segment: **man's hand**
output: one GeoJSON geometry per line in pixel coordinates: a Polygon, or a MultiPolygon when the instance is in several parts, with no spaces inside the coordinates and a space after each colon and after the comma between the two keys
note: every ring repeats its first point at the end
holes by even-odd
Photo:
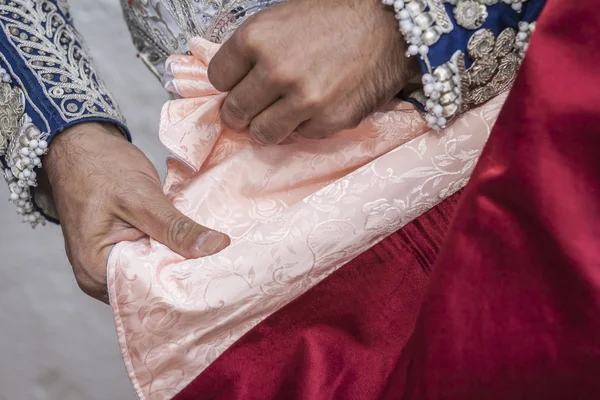
{"type": "Polygon", "coordinates": [[[238,131],[248,128],[256,140],[264,144],[280,143],[291,134],[312,138],[325,137],[344,129],[355,127],[368,115],[393,98],[418,71],[416,62],[405,57],[405,44],[392,11],[384,7],[379,0],[291,0],[258,13],[248,19],[222,47],[212,60],[208,72],[211,83],[220,91],[230,91],[222,107],[222,119],[227,126],[238,131]]]}
{"type": "Polygon", "coordinates": [[[84,123],[69,129],[56,137],[44,162],[45,169],[50,183],[64,234],[66,251],[73,268],[77,282],[83,291],[93,297],[107,302],[106,281],[106,264],[111,249],[117,242],[136,240],[147,234],[187,258],[197,258],[218,252],[229,244],[229,237],[200,226],[179,212],[164,195],[159,177],[154,167],[139,149],[127,141],[115,126],[95,123],[84,123]]]}

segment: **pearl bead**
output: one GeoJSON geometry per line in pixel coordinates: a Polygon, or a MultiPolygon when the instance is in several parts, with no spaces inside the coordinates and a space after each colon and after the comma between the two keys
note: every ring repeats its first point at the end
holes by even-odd
{"type": "Polygon", "coordinates": [[[425,56],[427,55],[429,51],[429,47],[425,45],[421,45],[419,48],[419,54],[423,55],[421,56],[425,56]]]}
{"type": "Polygon", "coordinates": [[[42,149],[46,149],[48,146],[48,144],[46,140],[40,140],[38,146],[42,149]]]}
{"type": "Polygon", "coordinates": [[[23,214],[24,210],[22,207],[17,207],[17,213],[19,214],[23,214]]]}
{"type": "Polygon", "coordinates": [[[398,13],[399,15],[400,20],[408,20],[410,18],[410,14],[405,8],[398,13]]]}
{"type": "Polygon", "coordinates": [[[32,149],[34,149],[38,147],[39,145],[39,141],[34,139],[29,142],[29,147],[32,149]]]}
{"type": "Polygon", "coordinates": [[[445,81],[449,79],[451,79],[452,73],[447,66],[448,65],[443,65],[439,67],[434,71],[434,73],[435,77],[440,81],[445,81]]]}
{"type": "Polygon", "coordinates": [[[435,101],[440,99],[440,93],[435,91],[431,93],[430,98],[435,101]]]}
{"type": "Polygon", "coordinates": [[[423,89],[425,95],[428,96],[434,91],[435,87],[433,83],[428,83],[430,84],[426,84],[423,89]]]}
{"type": "Polygon", "coordinates": [[[29,148],[21,148],[20,153],[25,156],[27,156],[31,153],[30,152],[29,148]]]}
{"type": "Polygon", "coordinates": [[[443,90],[444,86],[442,83],[443,82],[436,82],[434,85],[435,90],[439,92],[441,92],[443,90]]]}
{"type": "Polygon", "coordinates": [[[423,12],[427,6],[426,2],[419,0],[415,1],[410,2],[406,5],[406,9],[410,12],[410,14],[417,16],[423,13],[423,12]]]}
{"type": "Polygon", "coordinates": [[[436,43],[439,38],[439,34],[433,29],[427,29],[423,34],[421,37],[424,44],[430,46],[436,43]]]}
{"type": "Polygon", "coordinates": [[[25,191],[21,193],[20,196],[21,199],[28,199],[29,197],[29,193],[26,191],[25,191]]]}
{"type": "Polygon", "coordinates": [[[22,173],[25,178],[29,178],[31,175],[31,171],[27,169],[25,169],[22,173]]]}
{"type": "Polygon", "coordinates": [[[435,81],[435,79],[432,74],[427,73],[423,75],[422,80],[423,84],[426,84],[431,83],[435,81]]]}
{"type": "Polygon", "coordinates": [[[11,78],[8,74],[2,76],[2,82],[7,83],[11,82],[11,78]]]}
{"type": "Polygon", "coordinates": [[[407,20],[402,20],[400,23],[400,30],[403,32],[407,33],[411,31],[412,31],[413,25],[411,21],[407,20]]]}
{"type": "Polygon", "coordinates": [[[423,13],[421,14],[416,16],[414,20],[416,25],[422,29],[424,30],[428,28],[432,25],[434,20],[431,14],[429,13],[423,13]]]}
{"type": "Polygon", "coordinates": [[[408,47],[408,53],[412,56],[417,55],[419,51],[419,47],[418,46],[413,44],[408,47]]]}
{"type": "Polygon", "coordinates": [[[439,117],[437,120],[437,124],[441,127],[445,127],[445,126],[447,122],[446,118],[442,117],[439,117]]]}
{"type": "Polygon", "coordinates": [[[383,0],[383,4],[390,6],[394,4],[394,1],[392,0],[383,0]]]}
{"type": "Polygon", "coordinates": [[[19,200],[17,204],[22,207],[23,206],[26,204],[26,200],[19,200]]]}
{"type": "Polygon", "coordinates": [[[29,178],[26,182],[28,186],[35,187],[37,186],[37,184],[35,180],[30,179],[29,178]]]}
{"type": "Polygon", "coordinates": [[[15,201],[19,199],[19,195],[18,194],[13,192],[14,193],[10,193],[10,199],[11,201],[15,201]]]}
{"type": "Polygon", "coordinates": [[[433,107],[433,110],[432,110],[435,115],[439,117],[440,116],[442,115],[443,109],[441,105],[439,104],[438,104],[433,107]]]}
{"type": "Polygon", "coordinates": [[[35,154],[35,155],[40,156],[45,154],[45,149],[40,147],[39,147],[34,150],[35,154]]]}
{"type": "Polygon", "coordinates": [[[437,120],[437,119],[434,115],[428,114],[425,117],[429,125],[435,124],[437,120]]]}
{"type": "Polygon", "coordinates": [[[34,165],[38,166],[41,165],[41,161],[39,157],[37,157],[33,159],[33,161],[34,165]]]}
{"type": "Polygon", "coordinates": [[[429,99],[426,102],[426,109],[430,110],[434,108],[436,104],[433,100],[429,99]]]}
{"type": "Polygon", "coordinates": [[[395,11],[399,11],[403,9],[405,4],[403,0],[397,0],[393,2],[393,4],[395,11]]]}

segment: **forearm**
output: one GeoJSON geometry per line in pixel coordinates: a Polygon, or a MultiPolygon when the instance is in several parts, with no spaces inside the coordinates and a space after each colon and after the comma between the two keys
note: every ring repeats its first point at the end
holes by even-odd
{"type": "MultiPolygon", "coordinates": [[[[49,213],[48,201],[36,201],[37,173],[43,162],[43,158],[55,135],[77,124],[96,121],[113,123],[121,127],[125,133],[124,119],[96,73],[87,49],[72,24],[65,2],[58,0],[14,0],[7,4],[0,4],[0,68],[0,114],[2,121],[0,132],[0,159],[11,197],[24,221],[29,222],[34,226],[45,221],[44,211],[49,213]]],[[[51,219],[57,216],[48,215],[51,219]]]]}
{"type": "Polygon", "coordinates": [[[459,114],[488,100],[511,87],[523,58],[536,20],[545,4],[545,0],[408,0],[402,1],[384,0],[384,4],[393,5],[400,29],[409,45],[407,54],[420,59],[423,87],[409,95],[426,112],[427,121],[433,129],[441,129],[459,114]]]}

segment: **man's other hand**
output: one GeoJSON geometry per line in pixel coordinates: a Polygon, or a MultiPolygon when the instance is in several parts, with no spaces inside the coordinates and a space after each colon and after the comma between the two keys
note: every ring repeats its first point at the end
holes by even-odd
{"type": "Polygon", "coordinates": [[[409,79],[418,73],[418,64],[405,56],[406,47],[392,9],[382,5],[380,0],[292,0],[262,11],[250,17],[221,48],[210,63],[208,73],[210,81],[219,91],[230,91],[222,108],[222,121],[232,129],[239,131],[249,128],[251,135],[259,142],[265,144],[280,143],[292,134],[310,138],[325,137],[342,130],[355,127],[368,115],[390,100],[403,89],[409,79]]]}
{"type": "Polygon", "coordinates": [[[94,298],[107,302],[106,279],[106,266],[110,251],[117,242],[137,240],[146,234],[155,239],[186,258],[196,258],[213,254],[229,245],[229,238],[225,235],[198,225],[178,211],[163,193],[159,177],[153,165],[138,148],[128,142],[113,124],[84,123],[75,126],[58,135],[53,141],[44,163],[63,230],[67,255],[72,265],[77,282],[83,291],[94,298]]]}

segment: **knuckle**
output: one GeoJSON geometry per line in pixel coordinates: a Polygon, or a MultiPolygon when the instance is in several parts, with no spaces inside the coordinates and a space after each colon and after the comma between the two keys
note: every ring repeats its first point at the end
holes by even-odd
{"type": "Polygon", "coordinates": [[[331,129],[336,131],[340,131],[346,129],[351,129],[356,127],[362,122],[362,118],[361,114],[347,108],[329,113],[326,118],[327,122],[327,126],[331,129]]]}
{"type": "Polygon", "coordinates": [[[226,99],[223,105],[222,110],[222,115],[226,124],[231,123],[231,120],[238,121],[247,122],[249,119],[247,114],[241,106],[236,98],[230,95],[226,99]]]}
{"type": "Polygon", "coordinates": [[[347,112],[341,112],[336,114],[338,115],[334,121],[335,126],[340,129],[352,129],[357,127],[362,121],[362,117],[359,113],[355,113],[346,111],[347,112]]]}
{"type": "Polygon", "coordinates": [[[261,38],[261,30],[258,25],[258,18],[250,18],[241,26],[237,30],[234,35],[234,39],[235,45],[250,50],[258,50],[262,41],[261,38]]]}
{"type": "Polygon", "coordinates": [[[278,141],[278,136],[276,132],[265,124],[261,122],[253,122],[250,127],[250,133],[259,143],[264,144],[276,144],[278,141]]]}
{"type": "Polygon", "coordinates": [[[322,126],[324,131],[331,132],[337,132],[341,130],[345,129],[348,123],[344,115],[340,115],[335,113],[329,113],[324,116],[322,120],[322,126]]]}
{"type": "Polygon", "coordinates": [[[272,67],[266,68],[267,72],[267,76],[270,84],[272,86],[283,88],[289,87],[295,85],[296,80],[294,76],[293,69],[283,66],[274,66],[272,67]]]}
{"type": "Polygon", "coordinates": [[[173,244],[180,244],[184,242],[189,236],[192,230],[193,226],[192,221],[182,218],[176,220],[169,225],[167,237],[169,241],[173,244]]]}
{"type": "Polygon", "coordinates": [[[300,91],[299,97],[300,99],[300,106],[304,109],[320,109],[325,102],[325,95],[323,91],[319,88],[313,85],[305,85],[300,91]]]}

